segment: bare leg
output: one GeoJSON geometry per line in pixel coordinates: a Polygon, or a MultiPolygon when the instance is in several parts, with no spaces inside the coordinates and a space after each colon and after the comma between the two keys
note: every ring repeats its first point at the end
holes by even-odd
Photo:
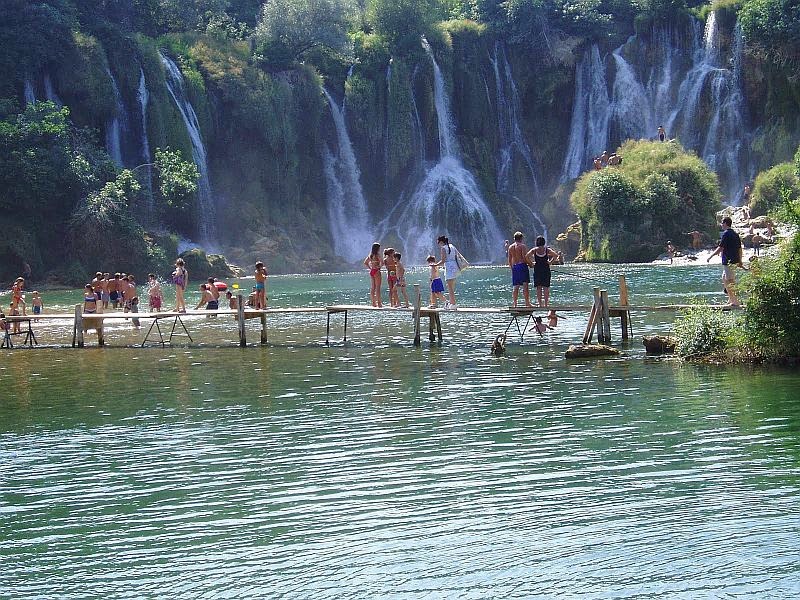
{"type": "Polygon", "coordinates": [[[547,306],[549,305],[550,292],[550,288],[548,287],[544,287],[544,305],[547,306]]]}
{"type": "Polygon", "coordinates": [[[543,306],[543,287],[541,286],[536,286],[537,298],[538,307],[539,306],[543,306]]]}
{"type": "Polygon", "coordinates": [[[526,283],[524,284],[523,285],[523,293],[526,307],[531,307],[529,285],[530,284],[526,283]]]}
{"type": "Polygon", "coordinates": [[[517,307],[518,296],[519,286],[513,286],[512,297],[512,303],[513,307],[517,307]]]}
{"type": "Polygon", "coordinates": [[[449,293],[449,300],[451,305],[454,306],[456,305],[455,290],[456,279],[448,279],[447,282],[449,293]]]}

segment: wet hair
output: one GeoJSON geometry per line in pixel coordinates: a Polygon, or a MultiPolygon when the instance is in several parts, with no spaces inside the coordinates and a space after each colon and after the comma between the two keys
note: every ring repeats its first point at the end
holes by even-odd
{"type": "Polygon", "coordinates": [[[534,319],[537,324],[540,323],[542,323],[542,319],[543,320],[541,316],[536,316],[534,319]]]}
{"type": "Polygon", "coordinates": [[[372,256],[377,256],[379,252],[381,245],[380,243],[376,242],[372,244],[372,246],[370,254],[372,256]]]}
{"type": "Polygon", "coordinates": [[[436,260],[436,259],[433,255],[429,255],[426,259],[427,264],[428,263],[437,261],[436,260]]]}
{"type": "Polygon", "coordinates": [[[396,253],[395,251],[394,256],[398,261],[401,259],[401,254],[397,252],[396,253]]]}
{"type": "Polygon", "coordinates": [[[449,244],[449,241],[447,236],[441,235],[437,238],[437,243],[440,243],[449,244]]]}
{"type": "Polygon", "coordinates": [[[148,273],[148,278],[151,278],[155,279],[155,274],[151,273],[149,275],[148,273]]]}
{"type": "Polygon", "coordinates": [[[185,264],[183,259],[182,258],[178,258],[175,263],[178,267],[179,266],[183,267],[184,265],[185,264]]]}
{"type": "Polygon", "coordinates": [[[546,242],[545,238],[542,236],[537,236],[536,241],[536,245],[537,247],[541,247],[545,246],[546,242]]]}
{"type": "Polygon", "coordinates": [[[522,232],[521,232],[518,231],[514,233],[513,237],[515,241],[520,241],[522,240],[524,236],[522,232]]]}
{"type": "MultiPolygon", "coordinates": [[[[255,267],[256,269],[263,268],[264,266],[263,262],[259,261],[255,263],[255,267]]],[[[211,278],[212,280],[213,282],[213,278],[211,278]]]]}
{"type": "Polygon", "coordinates": [[[233,295],[231,291],[227,291],[226,293],[226,297],[231,298],[232,298],[233,295]]]}
{"type": "Polygon", "coordinates": [[[207,280],[209,284],[214,284],[215,280],[215,278],[211,277],[210,276],[207,280]]]}
{"type": "Polygon", "coordinates": [[[722,219],[722,223],[730,227],[732,224],[732,220],[731,218],[726,216],[722,219]]]}

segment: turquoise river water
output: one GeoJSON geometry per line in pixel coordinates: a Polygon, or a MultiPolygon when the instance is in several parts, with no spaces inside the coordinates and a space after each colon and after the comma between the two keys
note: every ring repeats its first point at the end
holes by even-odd
{"type": "MultiPolygon", "coordinates": [[[[341,317],[334,317],[335,344],[325,348],[325,315],[270,317],[270,345],[238,349],[235,324],[228,318],[186,320],[196,344],[138,349],[142,334],[125,322],[108,326],[109,348],[65,349],[71,335],[70,322],[37,324],[41,347],[0,352],[0,598],[719,598],[792,598],[800,596],[800,376],[797,371],[682,365],[673,360],[645,357],[638,339],[644,333],[670,331],[671,314],[634,314],[634,340],[618,360],[565,361],[564,350],[582,336],[586,314],[567,314],[554,332],[510,343],[505,358],[490,357],[488,344],[508,323],[501,317],[443,315],[444,343],[413,348],[408,314],[351,314],[347,345],[341,345],[341,317]]],[[[718,267],[568,266],[554,280],[554,302],[589,302],[591,278],[607,283],[613,297],[618,273],[627,273],[632,304],[722,300],[718,267]]],[[[366,301],[368,288],[365,274],[270,277],[269,294],[273,306],[319,306],[366,301]]],[[[460,305],[508,305],[509,273],[499,268],[474,268],[459,281],[460,305]]],[[[47,311],[68,310],[81,293],[46,292],[47,311]]],[[[426,272],[417,271],[408,280],[427,284],[426,272]]]]}

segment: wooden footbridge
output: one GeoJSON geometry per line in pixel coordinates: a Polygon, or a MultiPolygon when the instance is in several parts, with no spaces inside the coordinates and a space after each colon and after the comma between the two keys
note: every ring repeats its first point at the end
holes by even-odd
{"type": "MultiPolygon", "coordinates": [[[[474,315],[490,315],[505,316],[508,320],[504,336],[514,329],[522,342],[535,315],[553,310],[559,313],[573,312],[588,313],[589,317],[583,338],[583,343],[590,343],[596,337],[600,343],[611,342],[611,318],[620,318],[621,340],[627,340],[632,334],[630,314],[634,311],[664,311],[675,312],[693,307],[685,304],[654,306],[631,306],[628,302],[628,290],[624,276],[620,276],[620,297],[617,304],[611,304],[607,290],[593,288],[592,304],[580,305],[558,305],[523,307],[463,307],[453,310],[426,307],[422,305],[420,285],[414,284],[414,308],[381,308],[365,305],[335,305],[324,307],[251,309],[244,308],[242,295],[238,296],[239,310],[198,310],[186,312],[163,312],[141,313],[124,312],[82,313],[83,304],[76,305],[73,313],[31,315],[5,317],[9,326],[3,332],[2,348],[14,348],[14,337],[21,339],[19,345],[33,347],[38,345],[35,330],[36,322],[61,321],[72,321],[72,347],[84,348],[86,331],[96,331],[99,346],[105,346],[105,321],[131,321],[138,326],[140,321],[149,322],[140,345],[170,345],[176,335],[184,336],[193,342],[187,323],[193,324],[201,317],[230,317],[236,323],[240,347],[247,346],[247,320],[258,320],[260,326],[259,339],[261,344],[268,344],[267,326],[269,317],[279,315],[326,315],[326,345],[330,344],[332,315],[343,315],[343,342],[347,341],[348,318],[351,313],[371,313],[382,318],[402,318],[410,315],[414,326],[414,345],[421,345],[421,320],[428,318],[428,336],[431,342],[443,340],[441,316],[445,313],[450,319],[474,315]],[[22,326],[17,334],[11,331],[14,322],[22,326]]],[[[723,310],[731,308],[726,306],[711,306],[723,310]]]]}

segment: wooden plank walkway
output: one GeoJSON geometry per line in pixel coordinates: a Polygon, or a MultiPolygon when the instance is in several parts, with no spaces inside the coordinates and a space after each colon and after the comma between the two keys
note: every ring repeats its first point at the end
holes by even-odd
{"type": "MultiPolygon", "coordinates": [[[[623,341],[630,336],[630,312],[677,312],[695,307],[691,304],[633,305],[628,302],[627,287],[624,276],[620,276],[620,304],[611,305],[607,291],[595,288],[593,304],[556,304],[545,306],[459,307],[455,309],[430,308],[422,304],[420,285],[414,284],[414,307],[405,308],[379,307],[359,304],[343,304],[320,307],[279,307],[260,310],[243,307],[243,297],[239,295],[240,309],[199,310],[137,313],[126,312],[82,313],[82,304],[76,304],[74,313],[46,313],[38,315],[13,316],[5,317],[8,323],[20,322],[27,326],[19,333],[4,332],[3,347],[13,347],[12,336],[24,336],[23,345],[38,345],[32,324],[37,322],[68,321],[73,323],[73,346],[84,347],[84,331],[93,330],[97,332],[99,345],[104,345],[104,325],[106,321],[151,321],[141,345],[153,342],[164,345],[171,342],[179,327],[193,341],[184,321],[191,322],[201,318],[230,316],[237,322],[240,346],[247,346],[245,321],[259,318],[261,326],[260,341],[267,344],[267,318],[272,315],[304,315],[325,314],[327,319],[326,330],[326,345],[330,342],[331,315],[344,314],[343,342],[347,340],[348,313],[375,313],[384,317],[388,315],[411,316],[414,322],[414,344],[420,344],[420,321],[423,316],[429,318],[429,337],[431,341],[442,340],[441,317],[444,313],[449,318],[486,315],[510,317],[503,338],[514,324],[522,340],[535,314],[551,311],[588,313],[589,317],[583,341],[588,344],[596,331],[599,341],[608,342],[611,338],[610,317],[620,317],[623,341]],[[159,322],[171,320],[171,329],[166,340],[159,322]],[[520,319],[526,319],[524,327],[520,327],[520,319]]],[[[728,305],[707,305],[712,310],[736,310],[728,305]]]]}

